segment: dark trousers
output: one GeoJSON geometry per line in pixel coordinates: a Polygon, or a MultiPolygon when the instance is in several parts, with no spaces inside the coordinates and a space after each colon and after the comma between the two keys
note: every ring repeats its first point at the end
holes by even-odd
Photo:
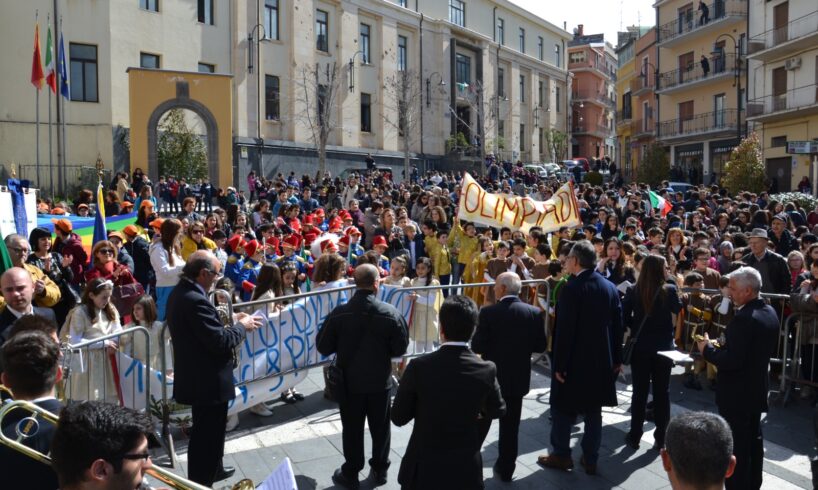
{"type": "MultiPolygon", "coordinates": [[[[509,396],[503,393],[503,398],[506,403],[506,414],[499,418],[499,430],[498,456],[495,466],[498,472],[505,476],[512,476],[515,469],[518,452],[518,438],[523,396],[509,396]]],[[[487,418],[480,419],[480,432],[481,440],[484,441],[489,431],[492,419],[487,418]]]]}
{"type": "Polygon", "coordinates": [[[188,478],[197,483],[210,487],[213,483],[217,472],[222,469],[222,460],[224,453],[225,431],[227,416],[227,403],[217,403],[213,404],[193,404],[192,409],[192,428],[188,446],[188,478]]]}
{"type": "Polygon", "coordinates": [[[389,391],[385,390],[381,392],[370,394],[348,394],[345,401],[340,404],[340,413],[342,425],[342,440],[345,462],[342,467],[344,475],[357,480],[358,473],[364,468],[364,421],[368,421],[372,442],[372,457],[369,461],[369,465],[378,472],[383,472],[387,470],[390,464],[389,456],[391,435],[390,428],[390,404],[389,391]]]}
{"type": "MultiPolygon", "coordinates": [[[[577,412],[564,411],[552,405],[551,407],[552,421],[550,440],[554,454],[561,457],[571,458],[570,440],[572,428],[576,421],[577,412]]],[[[582,414],[584,419],[584,432],[581,442],[584,457],[587,464],[593,465],[597,463],[601,441],[601,426],[602,422],[601,407],[594,408],[585,410],[582,414]]]]}
{"type": "Polygon", "coordinates": [[[633,389],[632,412],[630,434],[632,440],[637,441],[642,437],[648,395],[651,390],[651,382],[653,386],[653,406],[656,428],[654,439],[658,445],[663,446],[665,433],[670,417],[670,407],[669,386],[671,370],[673,364],[671,360],[655,353],[649,353],[634,351],[631,368],[632,368],[633,389]]]}
{"type": "Polygon", "coordinates": [[[763,467],[763,442],[760,422],[761,412],[752,412],[725,410],[719,409],[719,413],[727,421],[732,431],[734,448],[733,453],[736,458],[736,465],[733,475],[725,481],[726,490],[757,490],[761,488],[763,467]]]}
{"type": "MultiPolygon", "coordinates": [[[[439,275],[439,281],[441,286],[451,285],[451,274],[446,274],[444,275],[439,275]]],[[[448,297],[450,293],[450,289],[449,288],[445,288],[441,290],[444,297],[444,299],[448,297]]]]}

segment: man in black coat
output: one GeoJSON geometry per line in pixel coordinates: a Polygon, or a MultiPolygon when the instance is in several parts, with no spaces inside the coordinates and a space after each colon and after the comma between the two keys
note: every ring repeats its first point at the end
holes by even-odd
{"type": "Polygon", "coordinates": [[[726,480],[726,489],[760,489],[762,484],[763,452],[763,441],[760,421],[762,413],[768,410],[767,398],[769,387],[769,361],[777,346],[779,323],[775,310],[758,297],[763,281],[758,271],[749,267],[742,267],[729,275],[729,288],[732,301],[738,309],[733,320],[727,326],[725,344],[715,348],[708,339],[698,342],[698,347],[705,359],[717,367],[716,403],[720,414],[729,424],[733,435],[736,466],[733,475],[726,480]]]}
{"type": "Polygon", "coordinates": [[[389,392],[391,385],[392,358],[404,355],[408,344],[407,324],[405,320],[393,306],[378,300],[376,296],[379,283],[379,273],[376,267],[370,264],[364,264],[357,267],[354,272],[356,291],[348,303],[338,306],[330,312],[317,335],[317,349],[323,356],[336,355],[336,364],[342,369],[346,391],[339,401],[345,462],[342,467],[336,470],[332,478],[333,482],[345,488],[359,488],[358,473],[364,468],[364,420],[368,420],[372,441],[371,476],[377,484],[385,484],[389,465],[390,437],[390,405],[389,392]]]}
{"type": "MultiPolygon", "coordinates": [[[[791,274],[785,258],[767,248],[769,239],[767,230],[760,228],[756,228],[751,231],[748,239],[750,252],[741,259],[746,265],[758,270],[761,275],[761,292],[768,293],[787,294],[791,293],[791,274]]],[[[776,309],[780,308],[780,302],[776,301],[776,309]]]]}
{"type": "Polygon", "coordinates": [[[134,267],[134,276],[147,292],[149,287],[155,285],[155,273],[150,262],[149,248],[150,244],[145,238],[139,235],[138,230],[135,225],[128,225],[123,230],[126,242],[123,247],[133,259],[134,267]]]}
{"type": "Polygon", "coordinates": [[[403,245],[403,249],[408,252],[407,259],[407,268],[406,275],[411,278],[416,277],[416,265],[419,258],[427,256],[425,248],[425,244],[423,234],[419,233],[415,224],[409,223],[404,228],[403,245]]]}
{"type": "Polygon", "coordinates": [[[593,245],[586,239],[574,244],[565,261],[565,269],[574,276],[562,288],[556,307],[556,324],[553,354],[551,390],[550,399],[552,419],[551,439],[552,453],[538,458],[538,463],[546,467],[567,470],[574,466],[571,456],[570,441],[571,429],[578,414],[584,414],[584,433],[581,444],[583,455],[580,462],[587,474],[595,474],[601,438],[601,406],[617,406],[616,377],[621,372],[623,331],[621,302],[616,287],[594,270],[596,265],[596,255],[593,245]]]}
{"type": "Polygon", "coordinates": [[[477,322],[477,307],[471,298],[453,294],[440,307],[441,346],[438,350],[417,358],[410,362],[402,377],[392,408],[392,421],[400,427],[415,419],[410,440],[401,464],[398,480],[403,489],[483,489],[482,462],[480,450],[482,444],[481,421],[496,418],[504,413],[505,407],[496,376],[497,370],[493,362],[482,360],[469,349],[468,343],[477,322]]]}
{"type": "MultiPolygon", "coordinates": [[[[32,402],[47,411],[58,415],[63,405],[55,398],[54,386],[61,376],[61,371],[59,366],[60,352],[58,343],[43,331],[34,330],[19,332],[3,345],[2,352],[5,370],[0,377],[0,381],[13,392],[15,400],[32,402]]],[[[0,472],[3,476],[3,484],[5,488],[23,488],[54,489],[58,487],[57,476],[51,466],[39,462],[13,449],[0,444],[0,472]]],[[[38,427],[26,423],[18,424],[25,418],[31,415],[28,410],[16,409],[9,412],[3,420],[2,431],[8,437],[14,440],[18,440],[18,430],[26,435],[21,442],[26,446],[44,454],[48,454],[55,429],[54,425],[40,417],[38,427]]]]}
{"type": "Polygon", "coordinates": [[[30,273],[23,268],[13,267],[4,272],[0,279],[0,289],[7,305],[0,314],[0,345],[8,339],[8,333],[11,326],[20,316],[36,314],[56,323],[56,318],[53,309],[33,306],[32,301],[34,294],[34,285],[30,273]]]}
{"type": "MultiPolygon", "coordinates": [[[[522,287],[520,277],[514,272],[505,272],[498,276],[494,285],[495,297],[499,299],[497,304],[484,307],[480,312],[478,326],[472,342],[472,349],[486,360],[494,362],[497,367],[497,377],[507,409],[506,414],[500,418],[499,454],[493,471],[504,481],[511,481],[515,469],[518,450],[518,436],[523,397],[529,392],[531,371],[531,353],[546,351],[547,346],[544,311],[520,301],[519,296],[522,287]]],[[[491,419],[485,418],[481,422],[481,436],[484,441],[491,424],[491,419]]]]}
{"type": "Polygon", "coordinates": [[[244,339],[247,331],[255,330],[262,324],[261,319],[242,313],[236,314],[236,323],[228,327],[223,326],[214,307],[207,295],[221,268],[219,260],[209,251],[202,250],[193,253],[188,259],[182,273],[182,278],[169,297],[167,307],[167,319],[173,345],[174,361],[174,397],[177,402],[192,405],[192,417],[193,427],[188,448],[188,475],[191,480],[206,486],[212,486],[213,482],[230,477],[235,470],[222,465],[228,404],[235,396],[233,377],[233,351],[244,339]]]}

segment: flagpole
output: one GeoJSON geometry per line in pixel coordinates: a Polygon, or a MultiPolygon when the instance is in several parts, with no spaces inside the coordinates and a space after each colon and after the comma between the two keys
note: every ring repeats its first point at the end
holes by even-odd
{"type": "Polygon", "coordinates": [[[62,169],[64,157],[62,150],[62,142],[63,136],[61,133],[62,123],[62,118],[60,90],[61,85],[60,74],[59,40],[61,39],[61,32],[62,22],[61,17],[58,17],[58,10],[57,12],[58,1],[54,0],[53,5],[54,5],[55,21],[54,25],[55,35],[55,43],[58,47],[55,51],[56,55],[55,59],[57,68],[56,80],[57,80],[58,93],[56,96],[56,114],[57,130],[56,134],[57,140],[57,186],[60,194],[62,194],[61,181],[62,169]]]}
{"type": "MultiPolygon", "coordinates": [[[[36,167],[37,187],[40,188],[42,183],[40,179],[40,144],[39,135],[40,131],[39,114],[39,88],[35,87],[35,136],[36,158],[36,167]]],[[[38,8],[35,12],[35,24],[38,28],[38,8]]],[[[37,30],[35,30],[36,42],[39,42],[39,38],[37,30]]]]}
{"type": "MultiPolygon", "coordinates": [[[[52,134],[53,133],[52,126],[52,92],[47,85],[46,89],[48,93],[48,158],[49,164],[50,186],[50,193],[52,198],[54,197],[53,174],[53,157],[52,134]]],[[[53,47],[49,45],[48,41],[47,39],[46,51],[47,49],[46,58],[52,57],[52,64],[53,62],[53,56],[50,51],[53,51],[53,47]]],[[[50,12],[47,16],[47,25],[50,33],[50,12]]]]}
{"type": "MultiPolygon", "coordinates": [[[[65,187],[68,161],[67,144],[67,135],[66,131],[67,123],[67,108],[66,99],[68,96],[63,94],[63,90],[70,94],[69,89],[65,89],[64,85],[68,83],[67,71],[68,69],[65,62],[65,55],[64,36],[62,30],[62,17],[60,17],[60,52],[61,50],[60,62],[61,66],[60,71],[61,95],[62,113],[62,122],[63,166],[60,167],[58,176],[60,192],[65,192],[65,187]],[[64,79],[61,73],[66,72],[66,76],[64,79]]],[[[55,7],[58,1],[55,0],[55,7]]]]}

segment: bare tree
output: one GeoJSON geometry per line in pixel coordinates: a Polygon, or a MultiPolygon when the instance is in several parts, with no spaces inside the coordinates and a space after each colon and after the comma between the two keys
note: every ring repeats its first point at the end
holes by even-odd
{"type": "Polygon", "coordinates": [[[554,162],[558,162],[564,159],[567,151],[567,134],[555,128],[549,128],[544,130],[544,139],[545,139],[543,151],[548,151],[549,161],[554,162]]]}
{"type": "Polygon", "coordinates": [[[485,138],[487,134],[492,134],[499,120],[499,105],[496,98],[489,97],[482,81],[478,80],[474,84],[466,86],[464,95],[459,98],[465,101],[476,116],[476,122],[466,121],[458,115],[455,107],[450,107],[449,110],[453,118],[468,128],[471,133],[477,135],[479,142],[477,149],[479,154],[482,172],[485,172],[486,147],[490,145],[496,155],[498,140],[485,138]]]}
{"type": "Polygon", "coordinates": [[[295,119],[310,131],[312,141],[318,150],[319,172],[322,178],[326,175],[326,147],[330,137],[340,125],[340,121],[334,116],[339,97],[342,79],[341,68],[335,61],[322,66],[319,62],[312,66],[304,64],[296,68],[295,87],[296,101],[304,110],[295,113],[295,119]]]}
{"type": "Polygon", "coordinates": [[[420,81],[417,71],[411,70],[401,70],[386,78],[384,86],[385,101],[384,108],[384,122],[394,130],[402,139],[402,148],[404,155],[404,179],[411,180],[410,155],[410,149],[420,136],[418,129],[420,125],[422,93],[420,81]]]}

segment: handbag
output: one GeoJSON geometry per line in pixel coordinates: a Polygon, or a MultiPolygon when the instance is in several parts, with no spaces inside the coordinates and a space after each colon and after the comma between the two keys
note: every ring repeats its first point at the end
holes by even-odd
{"type": "MultiPolygon", "coordinates": [[[[332,400],[340,404],[345,402],[347,398],[347,389],[344,368],[338,365],[337,352],[335,356],[324,372],[326,388],[332,400]]],[[[366,329],[359,339],[359,343],[355,353],[351,358],[355,358],[360,351],[363,340],[367,333],[366,329]]],[[[369,326],[369,321],[362,323],[369,326]]]]}
{"type": "MultiPolygon", "coordinates": [[[[635,347],[641,332],[649,315],[645,313],[639,326],[634,335],[630,337],[623,348],[622,359],[622,365],[630,365],[635,347]]],[[[664,286],[661,286],[656,292],[652,301],[655,303],[659,293],[664,286]]]]}
{"type": "Polygon", "coordinates": [[[131,314],[134,305],[140,297],[144,295],[145,293],[143,286],[137,282],[127,284],[114,286],[114,288],[111,300],[122,318],[131,314]]]}

